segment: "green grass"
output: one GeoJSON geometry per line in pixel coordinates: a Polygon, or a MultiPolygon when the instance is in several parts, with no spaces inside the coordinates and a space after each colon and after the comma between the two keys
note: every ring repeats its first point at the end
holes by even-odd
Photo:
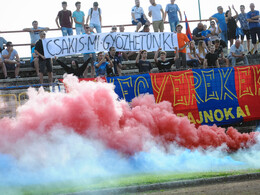
{"type": "Polygon", "coordinates": [[[253,173],[260,172],[260,168],[259,170],[247,170],[235,171],[217,172],[185,173],[149,174],[143,174],[123,176],[119,178],[108,178],[104,179],[96,178],[90,182],[88,181],[77,181],[52,184],[35,186],[15,187],[8,188],[0,185],[0,194],[23,194],[27,195],[34,194],[52,194],[69,193],[90,190],[94,190],[108,188],[124,187],[128,186],[150,184],[166,182],[184,180],[190,179],[209,178],[215,177],[236,175],[249,173],[253,173]]]}

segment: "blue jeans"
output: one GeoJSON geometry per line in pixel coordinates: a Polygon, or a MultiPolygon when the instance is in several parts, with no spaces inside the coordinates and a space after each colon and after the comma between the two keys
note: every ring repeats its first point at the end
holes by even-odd
{"type": "Polygon", "coordinates": [[[220,34],[221,40],[225,41],[226,45],[228,45],[228,42],[227,31],[222,31],[220,34]]]}
{"type": "Polygon", "coordinates": [[[231,60],[231,63],[233,67],[237,64],[235,63],[238,62],[243,61],[245,66],[246,64],[248,67],[249,63],[247,57],[248,56],[240,57],[235,57],[231,56],[230,55],[229,60],[231,60]]]}
{"type": "Polygon", "coordinates": [[[84,27],[82,26],[80,27],[76,27],[76,34],[79,35],[85,33],[84,27]]]}
{"type": "Polygon", "coordinates": [[[172,21],[174,22],[170,22],[170,24],[171,32],[175,32],[176,31],[176,27],[179,23],[179,21],[172,21]]]}
{"type": "Polygon", "coordinates": [[[62,27],[61,29],[63,37],[64,36],[68,36],[73,35],[73,31],[72,28],[70,28],[62,27]]]}
{"type": "Polygon", "coordinates": [[[95,28],[97,32],[97,33],[101,33],[101,26],[93,23],[89,23],[91,24],[89,25],[91,28],[95,28]]]}

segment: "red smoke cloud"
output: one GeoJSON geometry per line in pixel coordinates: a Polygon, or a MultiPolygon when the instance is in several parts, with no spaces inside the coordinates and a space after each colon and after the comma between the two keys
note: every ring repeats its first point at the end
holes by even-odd
{"type": "Polygon", "coordinates": [[[163,102],[156,104],[153,96],[149,95],[141,96],[133,100],[131,106],[124,101],[118,101],[112,85],[107,83],[97,82],[83,82],[79,83],[75,77],[69,76],[64,80],[70,92],[66,94],[55,93],[39,92],[32,90],[29,92],[30,100],[23,106],[18,109],[18,116],[13,119],[6,118],[0,120],[0,132],[1,136],[0,141],[0,152],[9,152],[9,146],[33,130],[42,135],[54,127],[60,125],[72,129],[76,132],[86,137],[100,140],[110,148],[115,149],[123,153],[130,154],[144,150],[144,144],[148,141],[154,141],[167,147],[168,144],[174,142],[181,146],[191,149],[201,147],[205,149],[212,147],[217,147],[226,144],[231,151],[244,147],[248,147],[255,142],[256,133],[242,134],[232,127],[225,132],[223,128],[204,126],[197,128],[185,117],[180,118],[175,115],[170,102],[163,102]]]}

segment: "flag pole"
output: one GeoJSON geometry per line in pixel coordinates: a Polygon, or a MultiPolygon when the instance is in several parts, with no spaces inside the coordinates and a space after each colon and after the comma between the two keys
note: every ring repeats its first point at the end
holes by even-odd
{"type": "Polygon", "coordinates": [[[198,0],[198,4],[199,12],[199,19],[201,23],[201,13],[200,0],[198,0]]]}

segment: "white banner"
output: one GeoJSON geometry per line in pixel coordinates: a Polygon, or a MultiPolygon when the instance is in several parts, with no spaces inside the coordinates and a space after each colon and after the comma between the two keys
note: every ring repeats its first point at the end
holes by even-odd
{"type": "Polygon", "coordinates": [[[64,56],[82,53],[87,53],[103,51],[108,51],[111,46],[115,47],[117,51],[137,51],[141,50],[154,51],[158,50],[160,48],[165,51],[174,51],[176,46],[178,49],[178,45],[177,34],[168,32],[164,33],[140,33],[102,33],[98,34],[69,36],[53,38],[47,38],[43,40],[44,53],[46,58],[51,58],[55,56],[64,56]]]}

